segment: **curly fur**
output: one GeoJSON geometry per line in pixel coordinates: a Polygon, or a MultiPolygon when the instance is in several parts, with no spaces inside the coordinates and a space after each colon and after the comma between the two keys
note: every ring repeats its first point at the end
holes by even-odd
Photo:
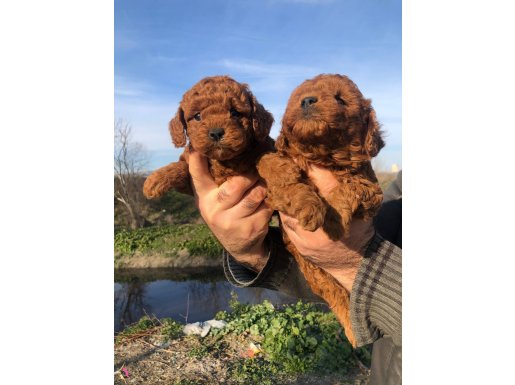
{"type": "MultiPolygon", "coordinates": [[[[296,218],[305,230],[314,231],[321,226],[331,239],[340,239],[348,233],[352,217],[371,218],[378,210],[382,201],[382,194],[370,161],[384,145],[379,125],[369,99],[365,99],[355,84],[347,76],[323,74],[305,82],[295,89],[290,97],[283,119],[281,131],[276,143],[277,152],[265,155],[258,164],[259,173],[267,183],[269,205],[296,218]],[[325,199],[318,195],[317,189],[307,177],[307,170],[311,164],[331,170],[338,182],[337,186],[325,199]]],[[[313,291],[327,302],[343,326],[350,342],[354,345],[355,341],[351,327],[349,309],[349,293],[330,275],[299,254],[284,232],[283,236],[288,249],[294,256],[313,291]]]]}
{"type": "Polygon", "coordinates": [[[172,189],[192,195],[187,161],[189,152],[195,150],[208,158],[210,172],[218,185],[222,184],[228,177],[248,173],[256,173],[256,164],[262,154],[273,149],[274,143],[269,134],[274,118],[256,99],[246,84],[239,83],[227,76],[215,76],[202,79],[184,94],[176,114],[169,124],[169,130],[175,147],[187,147],[178,162],[172,163],[153,172],[145,181],[143,191],[147,199],[159,198],[172,189]],[[223,137],[218,142],[210,138],[209,131],[221,127],[224,131],[223,137]]]}

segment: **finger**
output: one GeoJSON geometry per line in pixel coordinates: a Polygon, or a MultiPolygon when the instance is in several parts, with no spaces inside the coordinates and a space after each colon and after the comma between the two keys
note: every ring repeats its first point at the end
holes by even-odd
{"type": "Polygon", "coordinates": [[[189,157],[189,172],[191,177],[193,188],[196,194],[202,197],[209,192],[218,187],[215,182],[209,171],[208,166],[207,158],[206,158],[197,152],[192,152],[189,157]]]}
{"type": "Polygon", "coordinates": [[[263,201],[254,213],[254,215],[266,218],[267,220],[267,224],[271,219],[274,212],[274,209],[268,206],[265,201],[263,201]]]}
{"type": "Polygon", "coordinates": [[[283,213],[279,212],[281,218],[281,222],[284,229],[292,242],[299,248],[305,247],[307,241],[309,240],[310,243],[317,239],[321,234],[325,234],[321,228],[314,231],[310,231],[306,230],[299,224],[298,220],[283,213]]]}
{"type": "Polygon", "coordinates": [[[245,217],[250,215],[254,213],[260,206],[264,201],[267,192],[265,187],[261,184],[256,184],[247,190],[244,194],[239,202],[235,205],[235,209],[238,210],[241,217],[245,217]]]}
{"type": "Polygon", "coordinates": [[[268,206],[267,206],[265,202],[262,202],[260,206],[257,209],[252,215],[251,217],[255,219],[257,223],[258,223],[262,226],[262,230],[264,234],[268,233],[270,225],[270,221],[271,221],[274,210],[268,206]]]}
{"type": "Polygon", "coordinates": [[[295,220],[296,219],[290,218],[294,220],[292,221],[281,216],[281,225],[282,229],[298,251],[301,252],[302,247],[303,243],[303,240],[295,230],[300,229],[300,227],[296,225],[295,220]]]}
{"type": "Polygon", "coordinates": [[[295,233],[299,227],[298,225],[298,221],[294,218],[288,215],[281,212],[279,212],[281,222],[286,229],[288,234],[291,232],[295,233]]]}
{"type": "Polygon", "coordinates": [[[268,207],[265,202],[262,202],[256,210],[251,214],[243,220],[248,221],[249,224],[252,221],[257,228],[262,227],[268,231],[269,224],[273,214],[274,210],[268,207]]]}
{"type": "Polygon", "coordinates": [[[257,181],[257,176],[238,175],[236,176],[230,177],[227,181],[220,185],[218,189],[217,200],[221,209],[226,209],[231,208],[238,204],[246,193],[257,181]]]}

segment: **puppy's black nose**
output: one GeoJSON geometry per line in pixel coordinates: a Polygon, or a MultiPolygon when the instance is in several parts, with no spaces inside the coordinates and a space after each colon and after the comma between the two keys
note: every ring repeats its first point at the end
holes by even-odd
{"type": "Polygon", "coordinates": [[[317,98],[313,96],[309,96],[309,97],[304,98],[301,103],[301,107],[304,109],[308,108],[311,105],[317,102],[318,100],[317,98]]]}
{"type": "Polygon", "coordinates": [[[224,135],[224,129],[222,128],[213,128],[209,130],[208,135],[211,140],[216,141],[220,141],[224,135]]]}

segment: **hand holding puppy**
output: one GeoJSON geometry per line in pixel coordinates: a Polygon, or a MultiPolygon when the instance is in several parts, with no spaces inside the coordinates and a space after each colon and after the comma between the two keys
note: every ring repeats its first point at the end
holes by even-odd
{"type": "MultiPolygon", "coordinates": [[[[352,285],[360,265],[364,249],[373,236],[374,231],[372,220],[354,219],[349,236],[333,240],[320,228],[313,232],[303,229],[296,219],[280,212],[281,221],[288,236],[299,252],[313,263],[322,268],[337,279],[348,291],[352,292],[352,285]]],[[[308,176],[318,189],[319,193],[325,198],[339,184],[333,174],[328,170],[312,165],[308,170],[308,176]]]]}
{"type": "Polygon", "coordinates": [[[268,231],[268,226],[273,210],[264,203],[266,190],[262,183],[258,181],[258,176],[233,176],[219,186],[215,182],[208,169],[207,159],[197,152],[189,154],[189,172],[191,176],[193,190],[200,213],[212,232],[228,252],[240,263],[257,272],[261,271],[266,264],[268,257],[264,248],[264,239],[268,231]]]}

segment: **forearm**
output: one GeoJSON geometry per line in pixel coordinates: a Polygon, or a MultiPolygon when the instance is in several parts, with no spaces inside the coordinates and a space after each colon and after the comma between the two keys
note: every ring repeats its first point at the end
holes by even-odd
{"type": "Polygon", "coordinates": [[[391,337],[395,345],[402,346],[402,297],[401,293],[402,281],[402,256],[401,249],[383,238],[377,233],[368,248],[356,276],[351,295],[351,320],[358,347],[373,342],[379,338],[385,336],[391,337]]]}

